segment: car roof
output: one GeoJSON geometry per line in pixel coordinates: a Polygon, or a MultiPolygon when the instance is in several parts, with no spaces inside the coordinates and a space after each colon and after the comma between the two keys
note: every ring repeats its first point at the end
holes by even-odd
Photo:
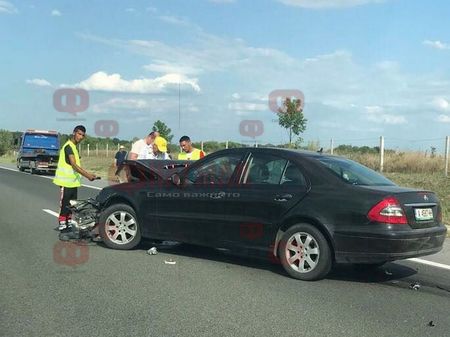
{"type": "Polygon", "coordinates": [[[302,150],[296,149],[292,149],[273,147],[244,147],[240,148],[225,149],[215,152],[216,153],[228,152],[233,153],[245,153],[249,152],[258,153],[286,154],[290,156],[297,157],[327,157],[340,158],[340,157],[332,155],[314,151],[302,150]]]}

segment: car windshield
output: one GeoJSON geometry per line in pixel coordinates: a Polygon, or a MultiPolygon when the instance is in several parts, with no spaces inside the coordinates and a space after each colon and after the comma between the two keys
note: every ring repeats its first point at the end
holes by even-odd
{"type": "Polygon", "coordinates": [[[380,174],[367,167],[350,160],[341,158],[321,157],[317,159],[321,163],[334,174],[343,181],[349,184],[357,185],[378,186],[390,186],[395,185],[394,183],[380,174]]]}
{"type": "Polygon", "coordinates": [[[58,139],[57,135],[32,134],[26,134],[25,137],[23,145],[24,147],[33,148],[59,149],[58,139]]]}

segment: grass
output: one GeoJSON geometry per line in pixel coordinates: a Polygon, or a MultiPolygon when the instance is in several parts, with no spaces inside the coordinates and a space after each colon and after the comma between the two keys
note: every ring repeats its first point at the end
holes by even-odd
{"type": "MultiPolygon", "coordinates": [[[[427,156],[422,153],[408,152],[409,153],[388,154],[385,156],[384,175],[397,184],[401,186],[430,190],[436,193],[442,203],[443,219],[444,223],[450,223],[450,178],[445,176],[443,171],[444,165],[444,159],[440,156],[433,157],[427,156]]],[[[113,162],[115,151],[110,151],[108,156],[106,156],[106,151],[99,151],[99,156],[92,155],[88,157],[86,153],[82,153],[82,167],[87,170],[105,179],[113,180],[114,172],[113,162]]],[[[373,169],[377,170],[379,166],[379,156],[374,154],[347,154],[346,157],[359,162],[373,169]]],[[[13,153],[0,157],[0,163],[16,163],[13,153]]]]}

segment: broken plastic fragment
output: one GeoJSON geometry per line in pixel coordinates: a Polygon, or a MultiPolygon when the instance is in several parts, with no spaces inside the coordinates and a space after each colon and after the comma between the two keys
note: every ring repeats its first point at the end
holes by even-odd
{"type": "Polygon", "coordinates": [[[174,265],[176,264],[176,261],[174,261],[171,259],[167,260],[165,260],[165,264],[169,264],[174,265]]]}
{"type": "Polygon", "coordinates": [[[411,284],[410,284],[409,288],[415,290],[419,290],[421,286],[418,282],[416,282],[411,284]]]}
{"type": "Polygon", "coordinates": [[[393,275],[393,273],[387,270],[385,270],[385,274],[388,275],[393,275]]]}
{"type": "Polygon", "coordinates": [[[153,247],[151,248],[146,252],[150,255],[156,255],[157,253],[157,248],[155,247],[153,247]]]}

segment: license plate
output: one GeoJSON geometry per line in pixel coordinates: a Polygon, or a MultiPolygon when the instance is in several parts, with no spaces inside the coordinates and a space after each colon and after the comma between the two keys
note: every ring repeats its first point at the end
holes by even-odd
{"type": "Polygon", "coordinates": [[[432,220],[433,218],[433,213],[431,208],[422,208],[420,209],[414,209],[415,215],[416,220],[421,221],[432,220]]]}

